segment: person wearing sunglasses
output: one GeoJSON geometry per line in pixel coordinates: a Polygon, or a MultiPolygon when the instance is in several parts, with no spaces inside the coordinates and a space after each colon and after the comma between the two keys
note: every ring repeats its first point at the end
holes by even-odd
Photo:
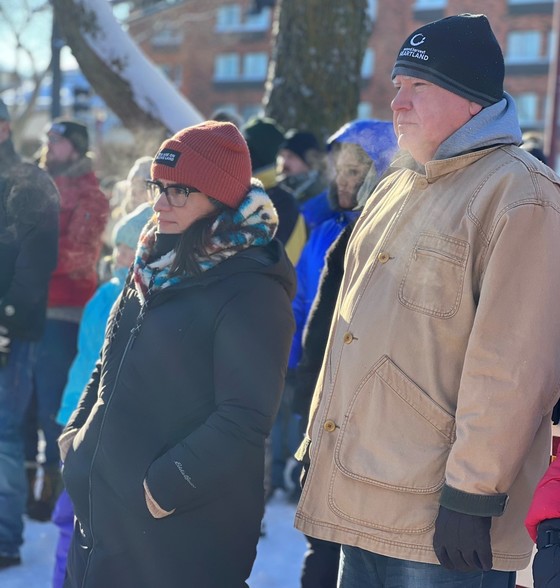
{"type": "Polygon", "coordinates": [[[154,159],[147,184],[155,215],[141,233],[133,266],[121,296],[110,314],[101,358],[77,408],[59,440],[66,488],[74,505],[77,520],[68,559],[65,587],[150,588],[156,586],[174,587],[245,588],[254,561],[264,507],[264,446],[278,408],[294,326],[291,303],[295,288],[294,271],[279,241],[274,239],[278,215],[260,183],[252,179],[248,146],[233,123],[209,121],[181,130],[163,143],[154,159]]]}

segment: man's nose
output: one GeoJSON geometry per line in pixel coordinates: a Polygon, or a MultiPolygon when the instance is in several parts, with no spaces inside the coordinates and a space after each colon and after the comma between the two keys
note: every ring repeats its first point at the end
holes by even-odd
{"type": "Polygon", "coordinates": [[[407,108],[409,108],[410,102],[409,98],[406,91],[400,88],[395,96],[391,102],[391,110],[395,111],[407,108]]]}

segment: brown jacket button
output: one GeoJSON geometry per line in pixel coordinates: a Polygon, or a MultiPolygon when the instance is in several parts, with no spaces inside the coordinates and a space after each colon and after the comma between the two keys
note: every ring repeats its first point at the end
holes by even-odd
{"type": "Polygon", "coordinates": [[[325,431],[330,432],[331,432],[335,431],[336,427],[336,424],[331,420],[326,420],[323,426],[325,431]]]}
{"type": "Polygon", "coordinates": [[[386,252],[380,252],[378,255],[378,261],[382,264],[384,264],[388,262],[390,258],[389,254],[386,252]]]}
{"type": "Polygon", "coordinates": [[[343,340],[345,344],[348,344],[352,342],[354,338],[352,334],[353,333],[348,332],[344,334],[343,340]]]}

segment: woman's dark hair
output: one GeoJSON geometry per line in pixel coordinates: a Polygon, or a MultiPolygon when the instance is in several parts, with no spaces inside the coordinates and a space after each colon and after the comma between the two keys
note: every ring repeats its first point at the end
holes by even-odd
{"type": "Polygon", "coordinates": [[[176,256],[170,269],[171,276],[184,274],[195,275],[201,273],[198,258],[202,257],[206,257],[211,235],[211,229],[214,222],[223,211],[229,209],[224,204],[212,198],[210,198],[215,207],[213,211],[201,218],[197,220],[182,233],[176,246],[176,256]]]}

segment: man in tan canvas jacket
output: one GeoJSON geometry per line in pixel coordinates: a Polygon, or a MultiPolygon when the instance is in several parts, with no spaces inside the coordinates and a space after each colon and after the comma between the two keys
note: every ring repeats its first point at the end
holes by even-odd
{"type": "Polygon", "coordinates": [[[515,571],[528,566],[532,543],[522,524],[532,492],[546,467],[551,445],[550,414],[559,394],[560,372],[560,263],[560,180],[548,167],[517,147],[522,138],[513,101],[503,90],[504,65],[502,53],[485,15],[459,15],[425,25],[406,38],[391,75],[397,92],[391,106],[402,155],[394,162],[395,171],[379,184],[355,227],[346,253],[345,272],[323,366],[315,393],[308,435],[297,456],[311,462],[296,516],[296,527],[308,535],[342,544],[340,588],[508,587],[515,584],[515,571]]]}

